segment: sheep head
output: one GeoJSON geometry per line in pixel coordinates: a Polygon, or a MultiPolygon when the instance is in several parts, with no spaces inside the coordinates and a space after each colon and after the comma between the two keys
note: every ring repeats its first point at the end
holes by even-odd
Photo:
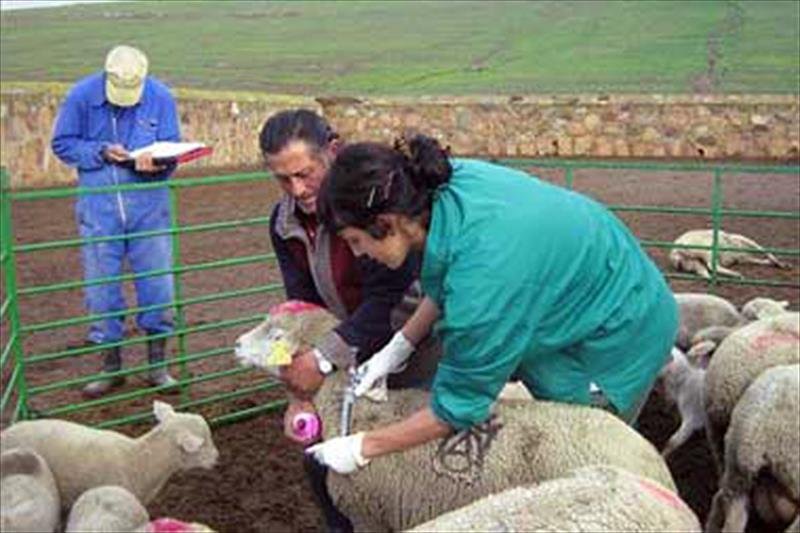
{"type": "Polygon", "coordinates": [[[181,469],[189,469],[197,467],[209,469],[216,465],[219,453],[213,441],[210,428],[203,417],[195,414],[175,412],[171,405],[158,401],[154,401],[154,414],[159,423],[160,429],[165,432],[181,452],[181,469]]]}
{"type": "Polygon", "coordinates": [[[789,302],[785,300],[779,301],[764,297],[758,297],[750,300],[744,304],[741,311],[742,315],[748,320],[752,321],[773,316],[787,312],[789,302]]]}
{"type": "Polygon", "coordinates": [[[293,355],[318,343],[339,321],[325,308],[310,303],[297,300],[290,300],[271,308],[267,317],[261,324],[236,339],[235,355],[240,364],[269,370],[274,373],[277,367],[290,364],[293,355]]]}

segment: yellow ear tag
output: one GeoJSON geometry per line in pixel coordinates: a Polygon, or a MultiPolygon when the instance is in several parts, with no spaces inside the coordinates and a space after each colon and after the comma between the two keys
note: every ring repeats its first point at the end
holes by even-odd
{"type": "Polygon", "coordinates": [[[283,366],[290,365],[292,361],[292,354],[288,343],[282,339],[273,343],[273,346],[271,351],[266,358],[265,364],[268,366],[283,366]]]}

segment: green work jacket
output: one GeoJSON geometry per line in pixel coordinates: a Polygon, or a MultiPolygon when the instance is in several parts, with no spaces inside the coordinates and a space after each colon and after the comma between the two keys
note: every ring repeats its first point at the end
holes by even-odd
{"type": "Polygon", "coordinates": [[[443,314],[436,326],[443,343],[444,354],[433,382],[431,406],[437,418],[460,430],[485,420],[495,399],[512,374],[522,380],[536,398],[590,405],[590,388],[598,387],[621,415],[635,408],[637,400],[650,389],[674,342],[678,323],[676,303],[663,276],[623,223],[601,204],[576,192],[552,185],[520,171],[475,160],[454,159],[452,179],[435,192],[421,275],[424,292],[436,302],[443,314]]]}

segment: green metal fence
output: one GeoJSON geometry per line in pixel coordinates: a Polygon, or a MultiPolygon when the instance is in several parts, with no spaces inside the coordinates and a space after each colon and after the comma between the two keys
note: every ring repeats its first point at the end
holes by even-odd
{"type": "MultiPolygon", "coordinates": [[[[265,179],[262,173],[171,180],[166,183],[170,193],[172,225],[169,229],[116,237],[59,240],[33,243],[16,243],[12,222],[12,208],[30,200],[68,198],[76,195],[164,187],[165,183],[151,183],[93,189],[67,188],[33,191],[10,191],[8,174],[2,170],[0,205],[2,212],[0,260],[4,290],[0,310],[0,326],[3,332],[0,355],[2,390],[0,397],[0,416],[4,423],[22,419],[50,416],[69,418],[80,412],[101,411],[105,407],[164,392],[162,387],[143,387],[98,399],[32,408],[34,398],[47,393],[74,389],[97,378],[97,374],[74,376],[56,381],[34,384],[31,378],[37,371],[37,366],[87,355],[97,351],[97,346],[81,346],[43,353],[23,353],[23,341],[28,335],[88,324],[101,318],[131,315],[141,311],[169,307],[173,309],[176,327],[173,334],[154,335],[149,338],[172,337],[176,338],[176,354],[167,364],[179,367],[179,409],[203,411],[211,405],[222,406],[210,420],[214,424],[229,422],[283,406],[279,393],[254,405],[242,407],[239,401],[276,389],[276,382],[251,375],[245,379],[250,370],[234,366],[231,345],[225,343],[197,352],[190,352],[186,345],[189,337],[212,331],[234,330],[240,332],[263,319],[263,313],[229,317],[210,323],[191,325],[186,322],[186,307],[243,297],[279,293],[283,287],[277,282],[189,297],[183,297],[183,277],[188,274],[244,265],[271,265],[276,260],[268,250],[267,226],[270,218],[263,216],[188,225],[180,225],[178,197],[182,190],[194,187],[212,187],[265,179]],[[123,275],[91,281],[69,281],[46,285],[20,286],[17,281],[18,256],[122,238],[131,239],[170,234],[173,240],[173,269],[123,275]],[[162,275],[169,272],[174,274],[175,301],[169,304],[100,315],[80,315],[39,323],[22,323],[19,311],[26,298],[82,288],[88,285],[112,281],[127,282],[143,277],[162,275]],[[192,233],[220,231],[246,227],[263,228],[264,253],[189,264],[182,261],[182,237],[192,233]],[[229,367],[192,376],[187,371],[187,364],[213,359],[226,358],[229,367]],[[194,388],[236,376],[235,383],[209,393],[189,394],[194,388]]],[[[620,212],[662,213],[676,216],[699,215],[710,217],[715,233],[712,247],[688,246],[712,251],[712,276],[708,283],[709,293],[722,283],[796,287],[797,283],[767,279],[731,279],[718,277],[717,268],[719,253],[728,249],[717,246],[717,233],[727,217],[762,217],[800,222],[800,212],[727,209],[723,207],[723,181],[728,174],[747,174],[800,176],[800,167],[690,164],[514,159],[500,162],[518,168],[555,169],[563,173],[566,186],[573,188],[576,170],[620,170],[689,172],[710,174],[713,181],[708,207],[625,205],[611,205],[612,210],[620,212]]],[[[150,420],[150,409],[140,409],[122,415],[94,421],[99,428],[150,420]]],[[[125,376],[149,371],[150,365],[143,364],[119,371],[114,375],[125,376]]],[[[800,257],[800,249],[766,248],[776,255],[800,257]]],[[[671,241],[644,241],[646,247],[668,249],[673,246],[671,241]]],[[[103,347],[143,344],[147,338],[136,337],[103,347]]],[[[705,281],[695,275],[667,272],[668,277],[705,281]]]]}

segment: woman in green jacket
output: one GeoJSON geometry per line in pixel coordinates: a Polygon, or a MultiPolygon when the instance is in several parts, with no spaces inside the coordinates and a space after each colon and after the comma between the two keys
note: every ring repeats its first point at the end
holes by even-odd
{"type": "MultiPolygon", "coordinates": [[[[434,319],[445,349],[431,389],[430,405],[402,421],[364,433],[332,439],[308,449],[320,460],[341,473],[349,473],[378,456],[408,448],[485,421],[496,398],[510,378],[520,379],[537,399],[603,407],[633,423],[672,347],[678,327],[677,306],[665,279],[624,224],[607,209],[586,196],[547,183],[516,170],[476,160],[450,158],[434,139],[418,135],[400,150],[376,143],[358,143],[345,148],[334,162],[319,197],[319,212],[323,221],[342,235],[356,254],[365,254],[395,269],[414,249],[424,252],[421,280],[426,300],[398,335],[403,346],[413,345],[434,319]]],[[[359,370],[377,369],[382,375],[399,365],[391,353],[394,340],[359,370]]]]}

